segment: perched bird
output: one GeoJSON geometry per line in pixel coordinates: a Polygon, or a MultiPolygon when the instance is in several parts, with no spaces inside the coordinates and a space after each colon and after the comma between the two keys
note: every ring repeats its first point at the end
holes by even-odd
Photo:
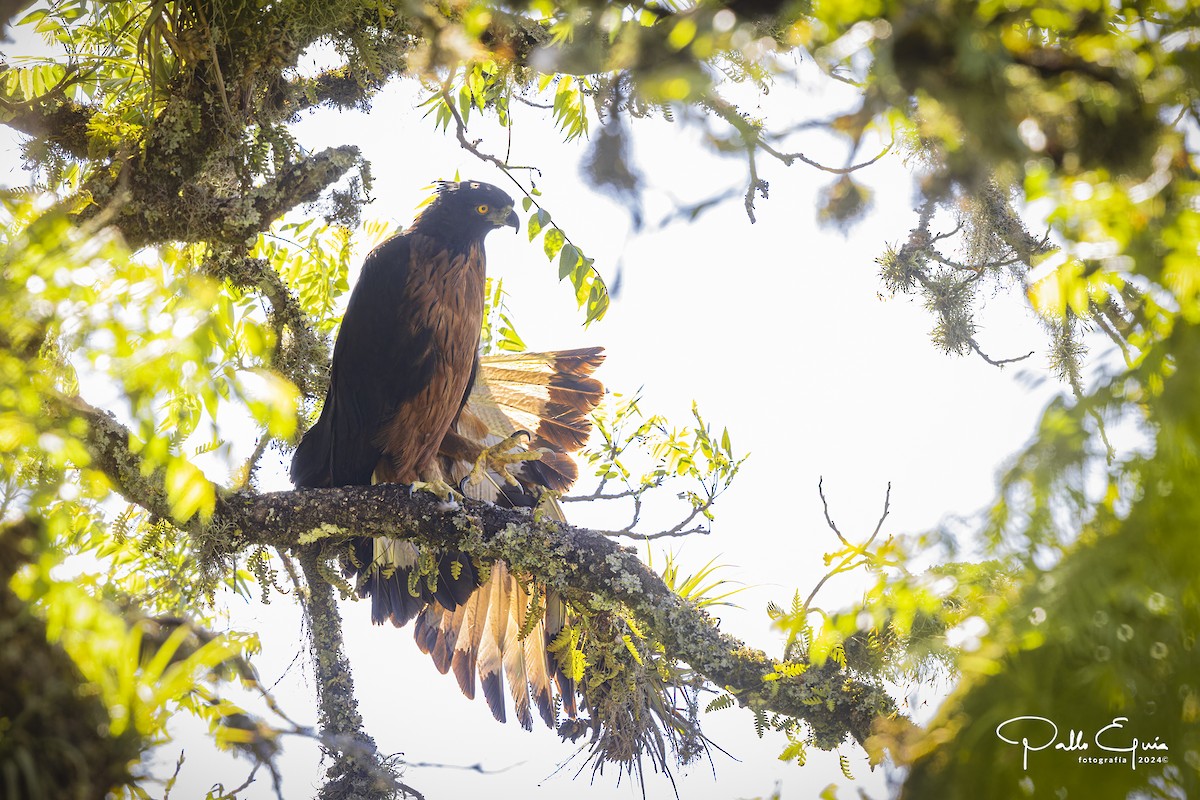
{"type": "Polygon", "coordinates": [[[495,186],[476,182],[442,183],[436,197],[406,231],[383,242],[368,255],[350,299],[334,347],[330,384],[320,418],[303,438],[292,460],[292,482],[301,487],[364,485],[379,482],[437,481],[436,457],[441,443],[466,399],[476,365],[484,306],[485,276],[484,237],[497,227],[520,225],[510,197],[495,186]]]}
{"type": "MultiPolygon", "coordinates": [[[[441,184],[436,197],[404,232],[385,241],[369,254],[349,301],[334,348],[329,389],[318,421],[304,436],[293,457],[290,476],[297,487],[327,487],[392,482],[423,485],[445,495],[453,484],[467,495],[511,506],[533,506],[546,488],[562,492],[575,480],[577,469],[569,454],[583,445],[591,429],[588,414],[603,395],[603,386],[590,375],[603,358],[599,349],[479,357],[485,290],[484,237],[496,227],[519,226],[510,196],[492,185],[467,181],[441,184]]],[[[574,687],[546,649],[567,621],[567,607],[560,598],[496,562],[482,586],[476,564],[461,552],[441,552],[434,569],[419,569],[420,552],[413,545],[386,537],[363,537],[353,540],[343,563],[358,582],[360,595],[371,598],[373,622],[402,626],[417,617],[416,640],[443,674],[453,669],[464,694],[473,698],[477,673],[491,711],[501,722],[506,717],[502,674],[507,676],[518,720],[531,728],[530,696],[548,727],[556,726],[556,694],[569,718],[574,715],[574,687]]],[[[561,511],[551,498],[545,506],[561,519],[561,511]]]]}

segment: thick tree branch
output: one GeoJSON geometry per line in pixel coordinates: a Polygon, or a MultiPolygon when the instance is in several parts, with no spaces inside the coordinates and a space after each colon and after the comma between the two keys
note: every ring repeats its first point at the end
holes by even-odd
{"type": "Polygon", "coordinates": [[[531,517],[527,513],[472,501],[459,508],[446,510],[438,499],[420,492],[411,496],[406,486],[384,485],[223,497],[214,521],[234,529],[239,545],[258,544],[285,546],[323,541],[335,542],[351,535],[387,534],[421,544],[460,549],[481,559],[502,558],[516,569],[532,573],[568,597],[580,600],[596,598],[626,605],[670,651],[718,685],[734,691],[742,703],[804,719],[815,729],[819,740],[836,743],[849,733],[862,742],[875,715],[893,711],[886,693],[843,674],[815,668],[796,679],[763,681],[774,665],[768,656],[717,630],[717,621],[676,595],[638,558],[634,549],[621,547],[600,533],[531,517]],[[837,684],[833,696],[825,696],[830,680],[837,684]],[[818,695],[829,701],[812,704],[818,695]]]}
{"type": "Polygon", "coordinates": [[[307,591],[302,602],[310,628],[313,662],[315,667],[322,745],[334,762],[326,773],[327,781],[321,789],[319,800],[390,798],[396,796],[422,798],[419,793],[398,782],[392,768],[381,759],[374,741],[363,729],[363,721],[357,707],[349,662],[344,653],[341,620],[333,590],[322,574],[323,563],[318,545],[301,549],[300,561],[307,585],[307,591]]]}
{"type": "MultiPolygon", "coordinates": [[[[294,549],[320,545],[327,553],[350,536],[387,535],[424,545],[458,549],[482,560],[503,559],[516,569],[533,574],[565,596],[591,605],[620,604],[632,611],[672,655],[684,661],[715,684],[734,693],[743,704],[803,719],[811,726],[818,746],[834,748],[848,735],[864,742],[876,717],[896,711],[886,691],[841,671],[830,661],[793,678],[763,680],[775,667],[771,657],[718,630],[718,621],[672,592],[637,556],[635,549],[622,547],[603,534],[531,516],[526,512],[473,501],[449,508],[435,497],[396,484],[255,494],[241,493],[219,497],[215,514],[207,526],[194,519],[174,522],[195,535],[202,551],[226,557],[252,544],[294,549]]],[[[86,441],[94,460],[92,466],[103,470],[126,499],[170,520],[169,508],[157,474],[142,476],[137,457],[129,447],[130,435],[115,419],[77,399],[68,406],[90,423],[86,441]]]]}
{"type": "Polygon", "coordinates": [[[131,432],[114,417],[76,397],[61,397],[48,402],[49,410],[56,416],[83,421],[87,426],[84,442],[92,458],[91,467],[104,473],[117,491],[128,501],[141,507],[153,515],[169,521],[181,529],[194,533],[202,529],[198,520],[182,521],[173,519],[164,486],[163,470],[156,470],[144,475],[142,458],[131,448],[131,432]]]}
{"type": "Polygon", "coordinates": [[[56,91],[28,103],[16,104],[4,103],[0,110],[0,122],[20,132],[60,147],[74,157],[86,158],[89,154],[88,126],[92,118],[92,111],[85,106],[60,96],[56,91]]]}
{"type": "MultiPolygon", "coordinates": [[[[246,194],[225,194],[192,182],[185,183],[177,192],[169,191],[171,180],[157,190],[145,184],[162,179],[157,174],[137,174],[129,181],[133,191],[128,201],[121,203],[114,222],[130,246],[135,248],[163,241],[207,242],[239,245],[251,240],[278,218],[299,204],[316,200],[322,191],[336,182],[361,160],[358,147],[347,145],[328,149],[285,167],[274,179],[246,194]]],[[[116,198],[117,184],[95,183],[88,188],[102,201],[116,198]]]]}

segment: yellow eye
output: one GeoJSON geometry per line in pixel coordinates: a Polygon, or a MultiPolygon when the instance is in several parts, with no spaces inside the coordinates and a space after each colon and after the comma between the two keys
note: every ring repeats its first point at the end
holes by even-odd
{"type": "Polygon", "coordinates": [[[488,213],[489,209],[489,206],[485,204],[480,204],[482,205],[477,206],[477,212],[482,215],[488,213]]]}

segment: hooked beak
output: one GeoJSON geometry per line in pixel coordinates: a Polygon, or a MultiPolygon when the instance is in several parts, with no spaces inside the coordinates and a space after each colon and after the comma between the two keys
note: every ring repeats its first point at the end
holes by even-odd
{"type": "Polygon", "coordinates": [[[493,208],[486,218],[496,227],[511,226],[515,231],[519,231],[519,218],[515,209],[511,206],[493,208]]]}

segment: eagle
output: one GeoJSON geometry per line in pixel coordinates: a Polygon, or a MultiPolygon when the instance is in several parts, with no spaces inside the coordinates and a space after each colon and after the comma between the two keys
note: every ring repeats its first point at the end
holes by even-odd
{"type": "MultiPolygon", "coordinates": [[[[383,242],[367,255],[334,344],[329,388],[318,421],[303,435],[291,463],[291,477],[297,488],[399,483],[425,487],[446,495],[454,485],[465,495],[513,507],[540,504],[561,521],[561,509],[548,490],[566,491],[576,479],[578,469],[570,454],[584,445],[590,432],[589,414],[605,391],[592,374],[604,357],[600,349],[480,356],[485,300],[485,236],[498,227],[520,228],[511,197],[497,187],[477,181],[441,182],[435,197],[405,231],[383,242]]],[[[568,622],[569,609],[562,598],[500,562],[482,568],[461,552],[443,552],[422,566],[420,550],[409,543],[381,536],[353,539],[342,561],[362,597],[370,597],[373,623],[403,626],[413,620],[416,642],[444,675],[452,670],[465,696],[474,698],[477,674],[490,710],[501,723],[506,719],[505,676],[519,723],[531,730],[534,705],[546,726],[556,728],[559,706],[568,719],[575,718],[575,687],[548,649],[568,622]]]]}

